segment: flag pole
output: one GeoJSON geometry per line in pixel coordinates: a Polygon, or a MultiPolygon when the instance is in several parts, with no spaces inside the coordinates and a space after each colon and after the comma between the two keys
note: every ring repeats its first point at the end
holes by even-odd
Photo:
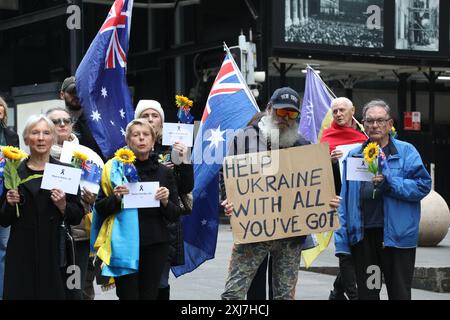
{"type": "Polygon", "coordinates": [[[247,83],[243,77],[242,75],[242,71],[237,65],[234,59],[234,58],[225,42],[223,42],[224,49],[230,58],[230,59],[232,62],[232,63],[240,72],[237,73],[237,75],[243,84],[245,84],[245,86],[247,90],[244,90],[251,100],[252,100],[253,104],[258,112],[260,112],[260,110],[255,98],[251,92],[249,87],[248,87],[247,83]]]}
{"type": "MultiPolygon", "coordinates": [[[[312,67],[308,64],[307,63],[307,68],[310,68],[311,70],[314,74],[322,83],[327,89],[331,95],[335,98],[337,98],[337,97],[334,93],[321,78],[312,67]]],[[[359,123],[353,115],[352,118],[356,123],[362,132],[368,137],[368,136],[364,129],[363,125],[360,122],[359,123]]]]}
{"type": "Polygon", "coordinates": [[[308,64],[307,63],[307,68],[310,68],[311,70],[314,74],[322,83],[327,89],[332,96],[333,98],[337,98],[337,97],[334,93],[321,78],[312,67],[308,64]]]}

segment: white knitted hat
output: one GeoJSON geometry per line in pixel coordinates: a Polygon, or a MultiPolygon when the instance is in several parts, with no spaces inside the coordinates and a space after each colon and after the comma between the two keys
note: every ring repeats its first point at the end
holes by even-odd
{"type": "Polygon", "coordinates": [[[148,109],[153,109],[159,113],[161,118],[161,122],[164,123],[164,112],[159,102],[155,100],[140,100],[137,105],[135,111],[135,119],[138,119],[143,112],[148,109]]]}

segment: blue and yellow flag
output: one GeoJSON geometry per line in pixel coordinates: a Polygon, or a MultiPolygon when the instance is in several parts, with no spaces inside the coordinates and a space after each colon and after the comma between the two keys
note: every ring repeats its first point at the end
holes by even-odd
{"type": "MultiPolygon", "coordinates": [[[[307,71],[304,96],[301,113],[301,118],[299,128],[299,134],[312,143],[318,143],[324,130],[330,127],[332,120],[332,115],[330,105],[333,98],[335,97],[315,71],[308,65],[307,71]]],[[[311,235],[316,245],[315,247],[303,250],[302,255],[306,268],[310,267],[319,254],[327,248],[333,235],[333,231],[316,234],[311,235]]]]}

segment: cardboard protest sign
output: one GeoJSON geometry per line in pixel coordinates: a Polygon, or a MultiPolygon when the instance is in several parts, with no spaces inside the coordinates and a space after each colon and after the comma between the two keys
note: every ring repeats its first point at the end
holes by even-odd
{"type": "Polygon", "coordinates": [[[227,196],[234,206],[234,211],[231,217],[231,224],[235,243],[251,243],[292,237],[334,230],[339,227],[339,220],[337,212],[331,208],[328,204],[335,194],[334,182],[329,152],[327,144],[317,144],[278,150],[226,157],[223,164],[223,171],[227,196]]]}

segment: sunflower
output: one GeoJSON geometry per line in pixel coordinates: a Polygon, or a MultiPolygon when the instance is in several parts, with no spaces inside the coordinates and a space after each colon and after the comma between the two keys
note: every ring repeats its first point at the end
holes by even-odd
{"type": "Polygon", "coordinates": [[[175,101],[178,108],[184,106],[192,107],[193,103],[192,100],[191,100],[184,96],[180,95],[176,95],[175,97],[176,99],[175,101]]]}
{"type": "Polygon", "coordinates": [[[73,152],[73,157],[81,161],[82,162],[86,161],[87,159],[88,161],[88,156],[80,152],[76,151],[73,152]]]}
{"type": "Polygon", "coordinates": [[[363,152],[365,161],[370,164],[371,163],[375,160],[376,160],[379,154],[378,144],[376,143],[370,143],[364,148],[363,152]]]}
{"type": "Polygon", "coordinates": [[[134,162],[136,158],[132,150],[123,148],[121,148],[115,152],[115,157],[113,158],[125,164],[130,164],[134,162]]]}
{"type": "Polygon", "coordinates": [[[10,160],[20,160],[25,158],[29,156],[25,153],[25,152],[18,148],[10,146],[4,146],[6,147],[2,147],[1,150],[6,158],[10,160]]]}

